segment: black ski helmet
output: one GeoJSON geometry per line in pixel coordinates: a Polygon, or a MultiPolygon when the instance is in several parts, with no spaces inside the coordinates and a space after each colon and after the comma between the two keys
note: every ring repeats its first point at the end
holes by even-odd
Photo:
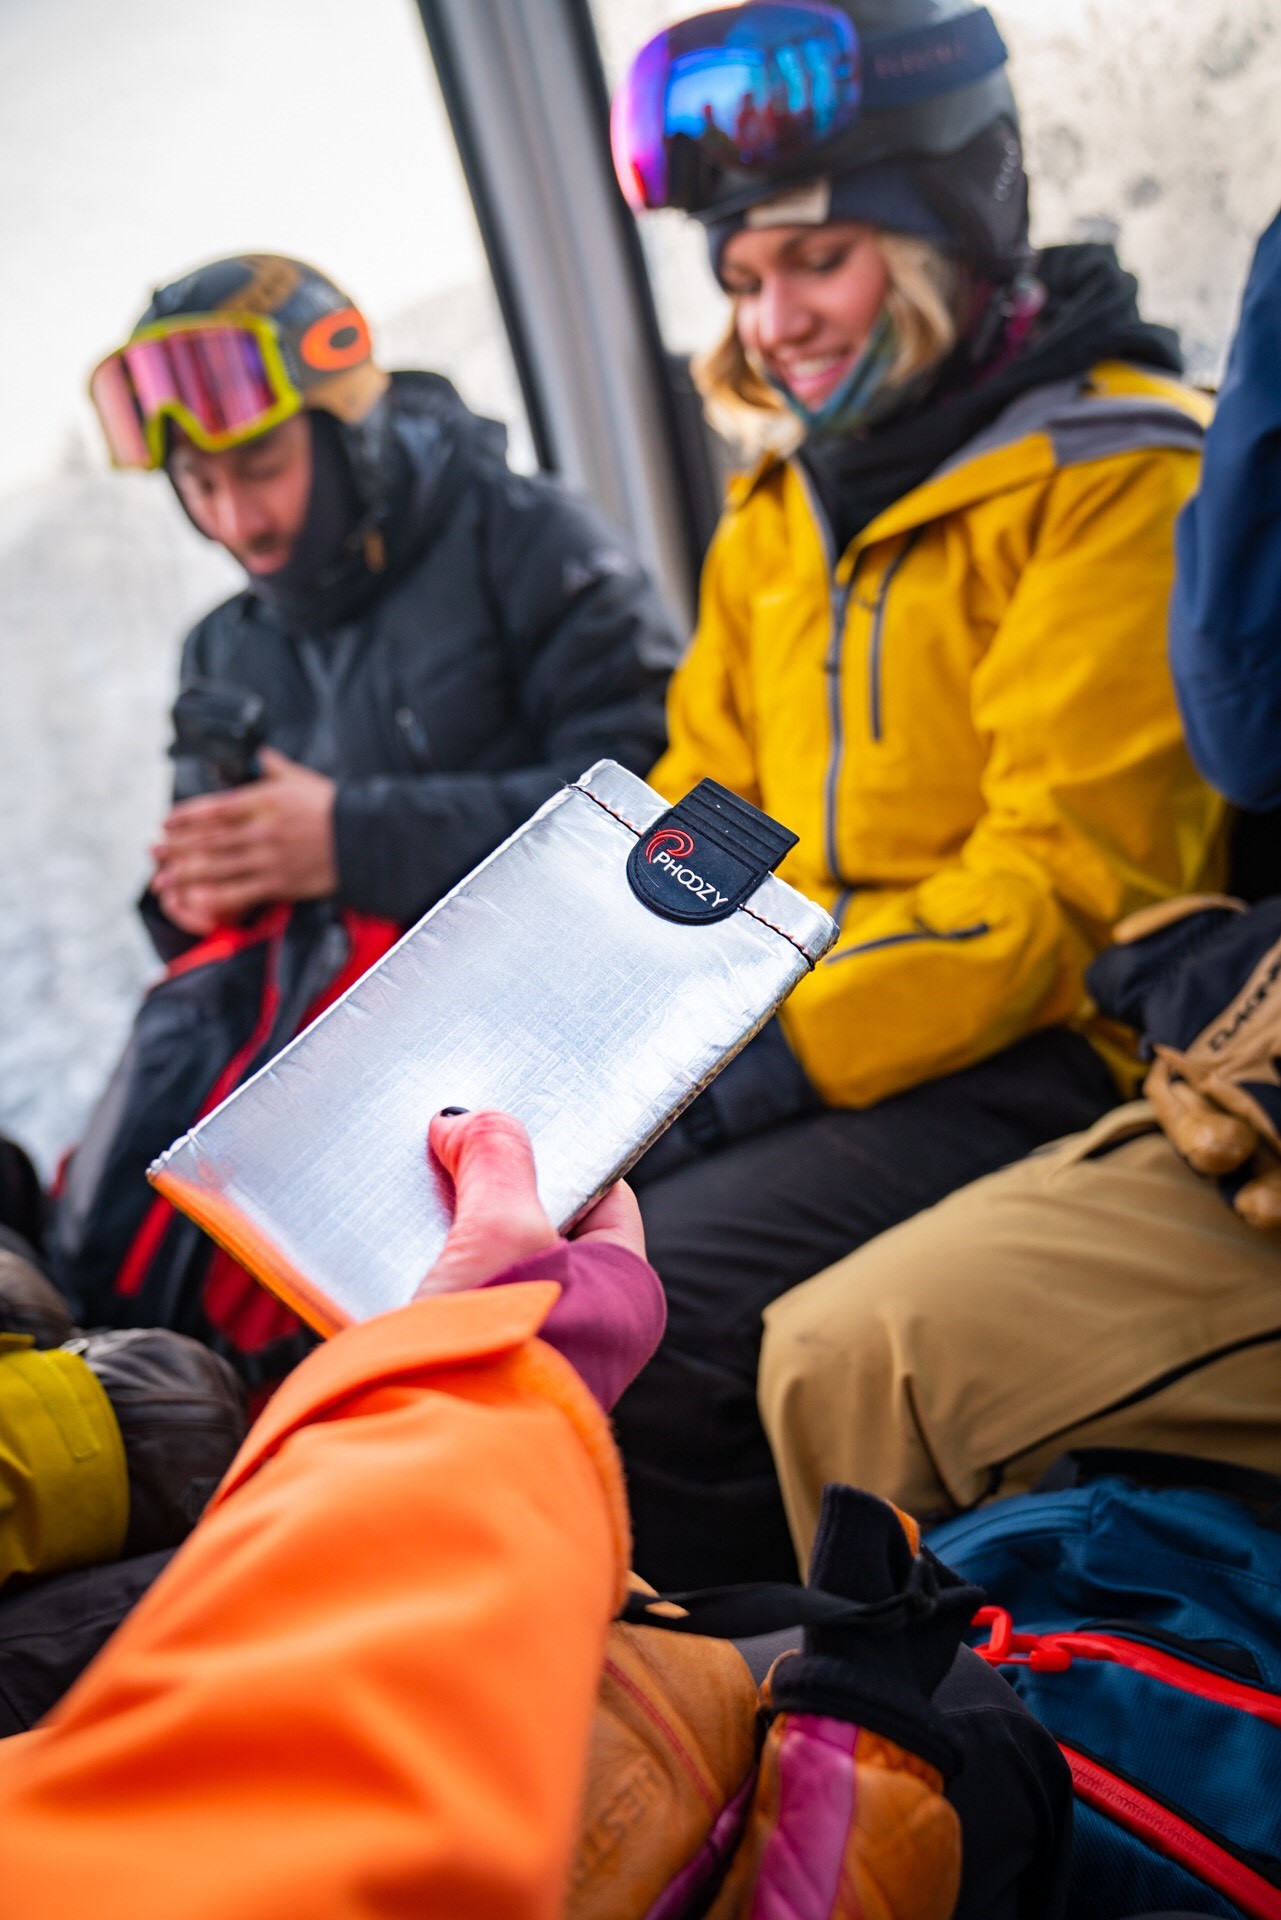
{"type": "MultiPolygon", "coordinates": [[[[1002,67],[976,83],[914,106],[866,115],[832,154],[832,174],[857,170],[881,160],[905,162],[920,191],[941,216],[966,258],[1004,278],[1023,269],[1029,257],[1029,188],[1024,166],[1019,111],[1006,68],[1002,67]]],[[[866,39],[937,25],[974,10],[974,0],[837,0],[866,39]]]]}
{"type": "MultiPolygon", "coordinates": [[[[850,131],[832,143],[833,171],[888,158],[950,156],[968,147],[975,138],[1002,120],[1019,132],[1019,113],[1005,66],[976,82],[908,107],[866,113],[850,131]]],[[[852,19],[864,42],[939,26],[977,11],[975,0],[830,0],[852,19]]]]}
{"type": "Polygon", "coordinates": [[[170,318],[253,312],[272,320],[287,372],[301,395],[304,408],[326,412],[336,419],[361,499],[366,508],[378,508],[386,409],[380,404],[390,389],[390,376],[375,363],[367,322],[350,297],[326,276],[305,262],[275,254],[257,253],[227,257],[201,266],[156,291],[133,331],[170,318]]]}
{"type": "MultiPolygon", "coordinates": [[[[1000,58],[1001,46],[989,16],[971,0],[827,0],[852,20],[860,36],[865,71],[934,57],[942,77],[926,96],[904,106],[878,107],[868,101],[852,126],[755,173],[728,168],[708,198],[678,201],[708,226],[714,266],[729,235],[750,220],[753,211],[820,180],[832,183],[831,218],[862,219],[888,229],[917,233],[950,247],[987,274],[1002,281],[1014,277],[1028,262],[1028,184],[1024,169],[1018,108],[1003,62],[977,79],[948,89],[946,78],[947,25],[982,12],[1000,58]]],[[[708,27],[731,16],[712,13],[708,27]]]]}

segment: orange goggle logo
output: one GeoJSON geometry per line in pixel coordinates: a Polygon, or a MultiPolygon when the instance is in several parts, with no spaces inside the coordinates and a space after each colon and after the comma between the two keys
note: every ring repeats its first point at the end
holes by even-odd
{"type": "Polygon", "coordinates": [[[372,345],[367,325],[363,317],[355,307],[348,307],[337,312],[325,315],[309,327],[299,344],[299,356],[308,367],[321,372],[335,372],[347,370],[370,358],[372,354],[372,345]]]}

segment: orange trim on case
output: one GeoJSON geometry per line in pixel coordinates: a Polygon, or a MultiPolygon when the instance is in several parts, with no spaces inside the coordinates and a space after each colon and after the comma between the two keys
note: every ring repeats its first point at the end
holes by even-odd
{"type": "Polygon", "coordinates": [[[352,1317],[303,1275],[241,1210],[222,1196],[208,1192],[165,1168],[147,1177],[166,1200],[196,1222],[212,1238],[315,1330],[327,1338],[352,1323],[352,1317]]]}

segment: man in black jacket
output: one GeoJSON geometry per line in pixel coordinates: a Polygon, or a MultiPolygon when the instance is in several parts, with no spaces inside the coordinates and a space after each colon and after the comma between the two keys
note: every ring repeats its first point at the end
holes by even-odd
{"type": "Polygon", "coordinates": [[[621,538],[552,481],[509,472],[501,429],[468,413],[447,381],[427,373],[386,374],[374,364],[366,322],[344,293],[308,265],[271,255],[214,262],[160,291],[127,342],[95,371],[91,388],[116,466],[165,470],[193,524],[243,564],[246,589],[208,615],[188,637],[181,670],[186,697],[257,709],[264,743],[228,787],[214,756],[179,754],[178,799],[162,826],[143,915],[170,972],[144,1001],[123,1058],[68,1170],[47,1247],[54,1276],[87,1325],[165,1325],[209,1341],[235,1362],[251,1385],[271,1384],[299,1352],[296,1322],[150,1191],[143,1176],[151,1159],[265,1061],[560,786],[606,755],[643,775],[664,746],[663,695],[678,643],[653,587],[621,538]]]}
{"type": "Polygon", "coordinates": [[[98,368],[92,387],[117,465],[164,466],[191,520],[246,567],[247,589],[206,617],[187,640],[182,677],[228,683],[263,696],[267,741],[260,782],[232,793],[182,801],[163,825],[153,892],[167,920],[186,934],[203,934],[267,902],[335,896],[345,906],[401,924],[411,923],[558,787],[605,754],[644,774],[664,745],[663,694],[678,643],[653,588],[619,536],[549,479],[514,476],[505,465],[503,430],[470,414],[439,375],[382,373],[374,364],[365,321],[343,293],[311,268],[273,255],[217,261],[159,291],[127,344],[98,368]]]}

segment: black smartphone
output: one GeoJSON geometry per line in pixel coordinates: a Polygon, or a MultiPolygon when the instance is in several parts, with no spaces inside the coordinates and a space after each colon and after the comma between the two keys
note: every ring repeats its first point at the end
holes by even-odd
{"type": "Polygon", "coordinates": [[[181,801],[200,794],[229,790],[260,778],[258,751],[264,740],[264,702],[260,696],[234,685],[196,679],[185,684],[172,709],[174,739],[169,751],[175,763],[174,799],[181,801]]]}

